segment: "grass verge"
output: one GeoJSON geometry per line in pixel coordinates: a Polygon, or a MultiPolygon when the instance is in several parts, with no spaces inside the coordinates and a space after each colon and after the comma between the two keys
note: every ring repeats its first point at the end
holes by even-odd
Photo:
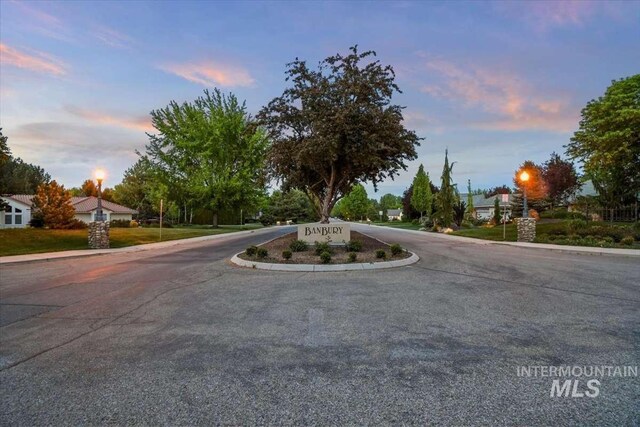
{"type": "MultiPolygon", "coordinates": [[[[55,230],[26,228],[24,229],[8,229],[0,230],[0,256],[22,255],[26,254],[88,249],[88,230],[55,230]]],[[[262,226],[248,225],[243,227],[239,225],[235,226],[231,225],[217,228],[176,227],[162,229],[162,240],[160,240],[160,228],[111,228],[110,233],[110,244],[112,248],[117,248],[158,242],[221,234],[250,229],[260,228],[262,226]]]]}

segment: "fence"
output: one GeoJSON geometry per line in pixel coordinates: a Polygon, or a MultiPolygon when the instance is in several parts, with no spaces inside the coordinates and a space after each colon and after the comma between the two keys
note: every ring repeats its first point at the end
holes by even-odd
{"type": "Polygon", "coordinates": [[[635,222],[640,219],[637,204],[633,205],[612,208],[594,207],[587,207],[582,210],[584,212],[588,219],[598,221],[621,222],[635,222]]]}

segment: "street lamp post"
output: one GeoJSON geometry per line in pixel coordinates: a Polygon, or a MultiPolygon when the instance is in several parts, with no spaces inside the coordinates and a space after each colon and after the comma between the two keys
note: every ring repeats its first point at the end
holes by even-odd
{"type": "Polygon", "coordinates": [[[523,171],[520,175],[520,180],[522,181],[523,185],[523,218],[528,218],[527,194],[526,191],[526,184],[529,179],[529,174],[525,171],[523,171]]]}
{"type": "Polygon", "coordinates": [[[97,210],[96,211],[96,221],[103,221],[102,203],[101,194],[101,188],[102,182],[104,179],[104,171],[100,170],[96,170],[96,177],[98,184],[97,210]]]}

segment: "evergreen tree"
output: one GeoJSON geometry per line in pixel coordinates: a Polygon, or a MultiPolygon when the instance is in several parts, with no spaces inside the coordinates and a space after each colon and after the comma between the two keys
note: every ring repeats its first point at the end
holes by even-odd
{"type": "Polygon", "coordinates": [[[429,177],[427,173],[425,173],[423,165],[421,164],[413,181],[413,192],[411,198],[411,204],[414,209],[420,213],[421,219],[424,211],[428,217],[431,215],[431,210],[433,195],[431,191],[431,187],[429,177]]]}
{"type": "Polygon", "coordinates": [[[501,223],[502,216],[501,215],[500,201],[499,200],[497,196],[494,200],[494,210],[493,221],[494,221],[496,225],[501,223]]]}
{"type": "Polygon", "coordinates": [[[473,195],[471,187],[470,179],[468,179],[467,200],[465,215],[466,218],[470,220],[475,218],[475,209],[473,203],[473,195]]]}
{"type": "Polygon", "coordinates": [[[445,161],[441,181],[441,187],[436,197],[436,203],[437,209],[436,216],[441,226],[446,227],[450,226],[453,221],[453,207],[457,200],[456,190],[454,185],[452,183],[451,175],[454,162],[450,167],[448,157],[448,149],[445,152],[445,161]]]}

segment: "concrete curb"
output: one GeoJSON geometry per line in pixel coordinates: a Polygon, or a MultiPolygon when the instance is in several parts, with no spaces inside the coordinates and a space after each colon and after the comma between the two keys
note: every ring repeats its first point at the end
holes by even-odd
{"type": "Polygon", "coordinates": [[[543,249],[555,251],[590,255],[612,255],[619,256],[640,257],[640,250],[632,249],[604,248],[598,248],[583,246],[578,246],[560,245],[537,243],[517,242],[495,241],[440,233],[412,230],[390,227],[374,224],[369,225],[356,223],[350,223],[364,227],[369,227],[373,226],[389,230],[397,231],[448,240],[471,243],[481,245],[499,245],[533,249],[543,249]]]}
{"type": "Polygon", "coordinates": [[[385,269],[410,265],[419,261],[419,257],[414,253],[411,252],[411,257],[400,260],[370,263],[337,264],[333,265],[329,264],[285,264],[267,263],[245,260],[238,257],[244,252],[240,252],[233,256],[230,261],[237,266],[262,270],[296,272],[326,272],[355,271],[385,269]]]}
{"type": "Polygon", "coordinates": [[[93,256],[139,252],[173,247],[183,245],[227,238],[234,236],[241,236],[254,233],[261,234],[263,232],[275,230],[275,228],[270,227],[253,230],[248,230],[218,234],[207,236],[202,236],[184,239],[179,239],[162,242],[130,246],[121,248],[93,250],[89,249],[85,250],[60,251],[35,254],[30,254],[0,257],[0,265],[41,261],[50,261],[62,259],[70,259],[89,256],[93,256]]]}

